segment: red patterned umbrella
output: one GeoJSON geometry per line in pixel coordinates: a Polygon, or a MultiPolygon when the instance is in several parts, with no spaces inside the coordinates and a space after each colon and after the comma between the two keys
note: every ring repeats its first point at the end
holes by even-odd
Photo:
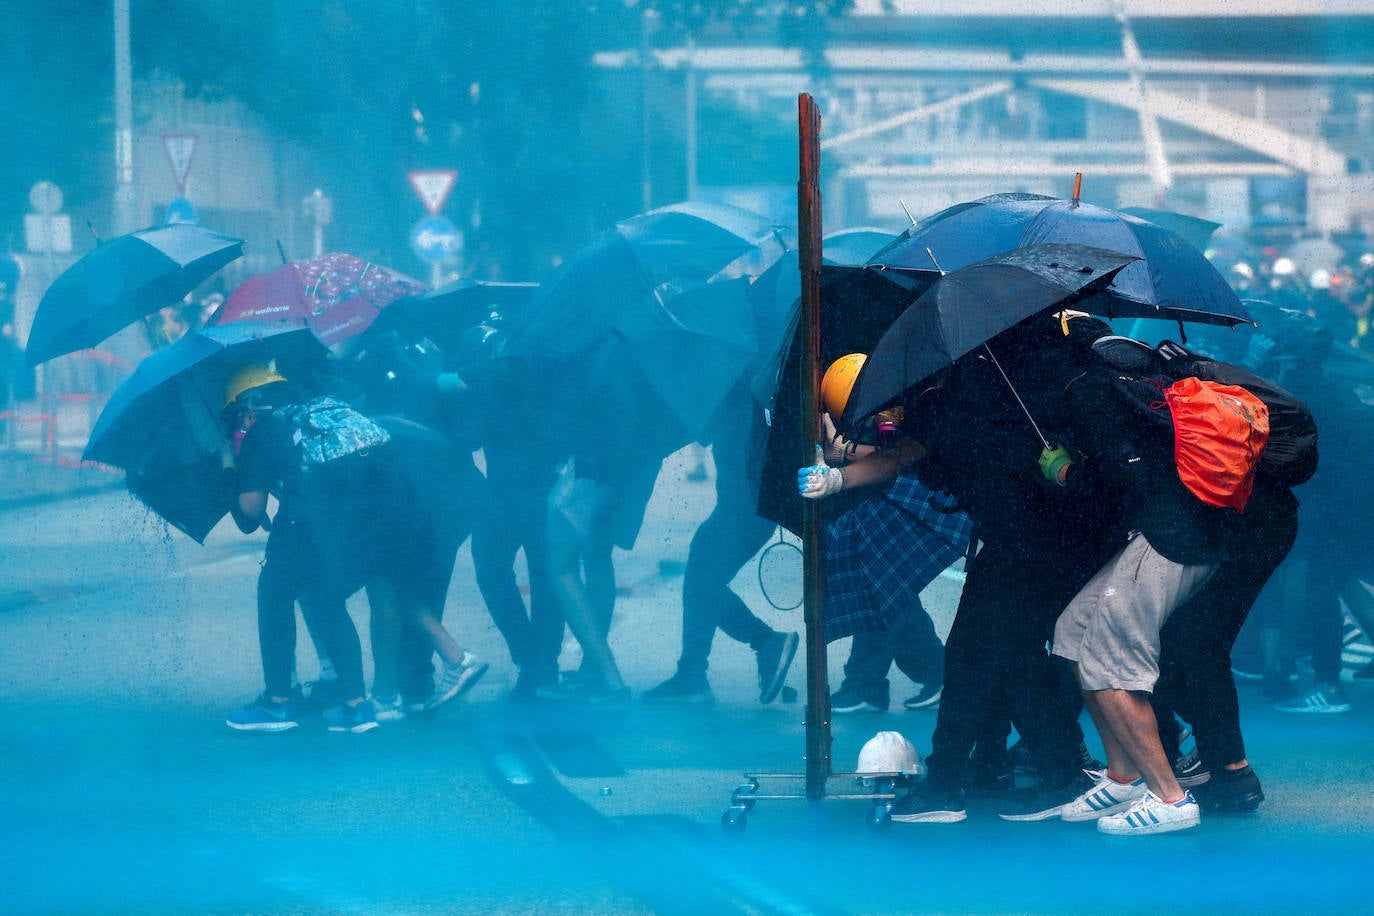
{"type": "Polygon", "coordinates": [[[294,261],[268,273],[252,277],[238,286],[215,316],[216,325],[242,320],[275,322],[308,327],[321,342],[332,347],[360,333],[368,327],[384,307],[398,299],[423,293],[429,288],[418,280],[348,254],[330,253],[311,258],[294,261]]]}

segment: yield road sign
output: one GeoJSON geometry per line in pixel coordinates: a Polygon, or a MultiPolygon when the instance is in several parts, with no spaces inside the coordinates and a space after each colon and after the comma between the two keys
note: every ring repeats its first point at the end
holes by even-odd
{"type": "Polygon", "coordinates": [[[186,183],[194,155],[198,136],[190,133],[168,133],[163,135],[164,147],[180,194],[185,195],[186,183]]]}
{"type": "Polygon", "coordinates": [[[418,170],[409,172],[407,178],[423,204],[431,216],[437,216],[442,209],[457,179],[457,170],[418,170]]]}

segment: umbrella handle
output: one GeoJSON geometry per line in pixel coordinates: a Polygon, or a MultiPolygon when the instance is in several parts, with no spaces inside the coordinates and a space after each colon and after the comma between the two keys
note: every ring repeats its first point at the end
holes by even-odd
{"type": "Polygon", "coordinates": [[[1072,198],[1076,203],[1079,199],[1080,195],[1083,172],[1076,172],[1075,177],[1072,198]]]}

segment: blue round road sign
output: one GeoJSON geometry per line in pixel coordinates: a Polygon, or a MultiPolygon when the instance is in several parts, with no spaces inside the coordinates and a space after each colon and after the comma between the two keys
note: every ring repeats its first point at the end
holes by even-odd
{"type": "Polygon", "coordinates": [[[411,230],[410,239],[412,248],[418,257],[431,263],[440,263],[460,246],[462,238],[461,234],[450,220],[442,216],[432,216],[419,220],[411,230]]]}
{"type": "Polygon", "coordinates": [[[164,217],[164,224],[196,224],[198,220],[198,215],[191,201],[183,196],[176,196],[169,204],[164,217]]]}

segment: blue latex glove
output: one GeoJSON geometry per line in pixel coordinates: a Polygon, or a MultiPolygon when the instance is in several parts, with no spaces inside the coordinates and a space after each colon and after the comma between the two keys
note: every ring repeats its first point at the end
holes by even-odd
{"type": "Polygon", "coordinates": [[[840,491],[844,484],[844,473],[842,469],[826,465],[822,446],[818,445],[815,448],[815,465],[798,469],[798,489],[801,496],[810,499],[821,499],[840,491]]]}

